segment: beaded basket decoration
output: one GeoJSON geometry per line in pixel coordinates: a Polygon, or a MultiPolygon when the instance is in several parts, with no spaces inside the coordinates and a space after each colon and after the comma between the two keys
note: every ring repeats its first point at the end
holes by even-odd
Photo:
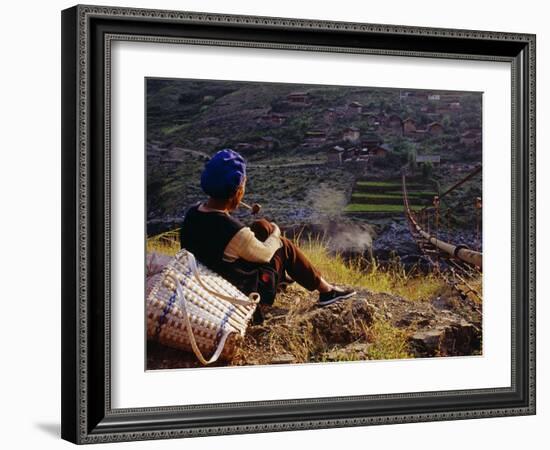
{"type": "Polygon", "coordinates": [[[194,353],[203,366],[212,363],[219,359],[228,361],[233,356],[238,342],[244,335],[260,298],[257,293],[251,293],[248,297],[226,280],[197,261],[189,251],[182,248],[157,276],[147,298],[147,337],[164,345],[194,353]]]}

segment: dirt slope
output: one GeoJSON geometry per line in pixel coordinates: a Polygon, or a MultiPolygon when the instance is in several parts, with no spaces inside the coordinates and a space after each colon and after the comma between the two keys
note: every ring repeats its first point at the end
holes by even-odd
{"type": "MultiPolygon", "coordinates": [[[[266,319],[263,324],[250,326],[244,340],[230,363],[219,363],[215,365],[253,365],[343,361],[419,357],[476,355],[481,353],[481,312],[479,306],[470,301],[461,299],[452,293],[445,299],[439,297],[430,301],[410,301],[397,296],[361,290],[352,299],[322,308],[315,306],[316,294],[308,292],[298,286],[290,286],[286,291],[279,294],[273,307],[264,308],[266,319]]],[[[164,369],[186,367],[199,367],[193,355],[164,347],[153,342],[148,342],[147,369],[164,369]]]]}

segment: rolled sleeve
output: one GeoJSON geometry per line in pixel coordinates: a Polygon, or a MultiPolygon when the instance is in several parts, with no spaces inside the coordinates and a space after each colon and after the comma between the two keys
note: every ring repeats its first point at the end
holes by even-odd
{"type": "Polygon", "coordinates": [[[275,225],[274,230],[267,239],[263,242],[257,239],[252,231],[249,227],[245,227],[238,231],[227,245],[224,251],[224,260],[231,261],[241,258],[248,261],[258,263],[266,263],[270,261],[277,250],[283,245],[280,236],[280,229],[275,225]]]}

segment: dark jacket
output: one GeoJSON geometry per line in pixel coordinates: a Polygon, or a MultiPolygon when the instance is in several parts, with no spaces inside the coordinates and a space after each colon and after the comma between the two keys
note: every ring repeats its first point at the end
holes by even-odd
{"type": "Polygon", "coordinates": [[[245,226],[243,223],[226,213],[214,211],[210,212],[202,212],[198,210],[200,203],[196,203],[187,209],[180,231],[180,241],[182,247],[190,251],[200,261],[216,272],[224,265],[223,256],[226,246],[239,230],[245,226]]]}
{"type": "Polygon", "coordinates": [[[202,263],[226,279],[247,295],[253,292],[259,292],[263,303],[272,303],[275,297],[278,278],[276,271],[268,264],[261,264],[253,263],[240,259],[234,262],[223,261],[223,257],[226,246],[239,230],[245,226],[242,222],[226,213],[214,211],[210,212],[203,212],[198,210],[200,202],[188,208],[180,229],[180,239],[181,247],[189,251],[202,263]]]}

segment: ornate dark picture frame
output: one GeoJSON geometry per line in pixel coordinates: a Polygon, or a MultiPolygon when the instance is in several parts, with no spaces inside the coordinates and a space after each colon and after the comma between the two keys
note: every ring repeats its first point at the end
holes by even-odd
{"type": "Polygon", "coordinates": [[[524,34],[289,19],[89,6],[76,6],[62,12],[62,438],[77,443],[139,440],[222,434],[259,432],[535,414],[535,35],[524,34]],[[443,58],[510,62],[512,69],[512,320],[512,386],[505,388],[425,392],[414,394],[372,395],[206,405],[117,409],[111,407],[110,301],[110,45],[116,40],[231,46],[443,58]]]}

